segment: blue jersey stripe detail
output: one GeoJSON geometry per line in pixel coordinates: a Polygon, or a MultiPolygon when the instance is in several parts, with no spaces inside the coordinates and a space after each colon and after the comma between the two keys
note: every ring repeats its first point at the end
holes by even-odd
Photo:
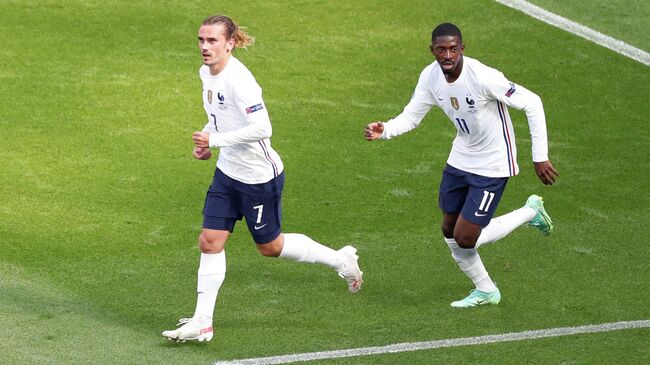
{"type": "Polygon", "coordinates": [[[502,124],[502,129],[504,140],[506,144],[507,150],[508,165],[509,171],[510,176],[514,176],[514,163],[513,159],[511,146],[505,113],[503,104],[501,102],[497,102],[499,116],[501,120],[502,124]]]}
{"type": "Polygon", "coordinates": [[[263,140],[259,141],[258,142],[262,148],[265,156],[266,158],[270,163],[273,169],[274,174],[274,178],[278,176],[278,172],[277,167],[275,163],[268,152],[268,151],[265,144],[263,140]]]}

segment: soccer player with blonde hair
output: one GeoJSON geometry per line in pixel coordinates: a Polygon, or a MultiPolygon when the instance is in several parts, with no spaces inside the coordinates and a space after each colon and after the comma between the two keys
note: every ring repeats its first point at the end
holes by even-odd
{"type": "Polygon", "coordinates": [[[193,317],[181,319],[177,329],[162,332],[163,337],[180,342],[188,340],[209,341],[213,338],[213,314],[218,293],[226,274],[225,244],[237,221],[244,218],[258,250],[264,256],[283,258],[299,262],[318,263],[332,268],[346,281],[351,292],[355,293],[361,288],[362,278],[355,247],[345,246],[337,251],[321,244],[302,234],[281,232],[281,198],[284,182],[283,164],[278,154],[271,146],[272,127],[267,109],[262,97],[262,90],[247,67],[231,54],[235,48],[244,48],[253,43],[253,39],[227,16],[217,15],[206,18],[198,29],[198,43],[203,61],[199,74],[203,84],[203,103],[208,120],[202,131],[194,132],[192,136],[194,144],[193,156],[199,160],[209,160],[212,154],[211,148],[220,149],[213,181],[206,194],[203,215],[203,227],[198,240],[201,253],[198,271],[196,308],[193,317]]]}

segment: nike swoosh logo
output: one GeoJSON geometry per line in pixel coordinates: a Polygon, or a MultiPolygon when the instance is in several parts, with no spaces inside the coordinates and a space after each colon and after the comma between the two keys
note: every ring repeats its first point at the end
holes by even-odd
{"type": "Polygon", "coordinates": [[[479,304],[479,305],[483,303],[485,300],[486,299],[482,300],[477,300],[477,304],[479,304]]]}
{"type": "Polygon", "coordinates": [[[487,213],[483,214],[476,212],[473,214],[477,217],[482,217],[487,215],[487,213]]]}
{"type": "Polygon", "coordinates": [[[262,229],[263,228],[268,225],[268,223],[260,226],[255,225],[254,228],[256,230],[262,229]]]}
{"type": "Polygon", "coordinates": [[[437,97],[438,102],[439,101],[443,101],[444,99],[443,98],[439,98],[437,97]]]}

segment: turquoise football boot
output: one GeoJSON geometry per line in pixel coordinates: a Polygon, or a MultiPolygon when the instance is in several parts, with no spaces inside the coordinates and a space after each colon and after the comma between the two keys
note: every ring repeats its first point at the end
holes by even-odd
{"type": "Polygon", "coordinates": [[[525,206],[530,207],[536,211],[537,213],[534,218],[530,220],[527,224],[529,226],[538,228],[542,233],[547,236],[551,234],[553,230],[553,223],[550,217],[544,208],[543,203],[542,197],[535,195],[531,195],[527,200],[525,206]]]}
{"type": "Polygon", "coordinates": [[[457,308],[461,308],[472,307],[491,304],[499,304],[501,299],[501,295],[499,290],[492,292],[483,292],[476,289],[473,289],[467,297],[461,300],[452,302],[450,306],[457,308]]]}

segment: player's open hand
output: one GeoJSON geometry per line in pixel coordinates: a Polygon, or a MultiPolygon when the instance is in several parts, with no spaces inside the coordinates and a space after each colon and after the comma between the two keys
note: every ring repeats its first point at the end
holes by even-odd
{"type": "Polygon", "coordinates": [[[193,157],[199,160],[207,160],[211,158],[212,153],[210,149],[206,148],[194,147],[192,155],[193,155],[193,157]]]}
{"type": "Polygon", "coordinates": [[[541,162],[534,162],[535,170],[537,175],[540,179],[545,185],[552,185],[556,179],[559,175],[557,171],[549,160],[541,162]]]}
{"type": "Polygon", "coordinates": [[[210,133],[208,132],[201,132],[195,131],[192,136],[192,139],[196,147],[203,148],[209,148],[209,141],[210,133]]]}
{"type": "Polygon", "coordinates": [[[372,123],[368,124],[364,131],[365,139],[369,141],[375,140],[379,138],[380,138],[384,131],[384,126],[382,122],[377,121],[372,123]]]}

